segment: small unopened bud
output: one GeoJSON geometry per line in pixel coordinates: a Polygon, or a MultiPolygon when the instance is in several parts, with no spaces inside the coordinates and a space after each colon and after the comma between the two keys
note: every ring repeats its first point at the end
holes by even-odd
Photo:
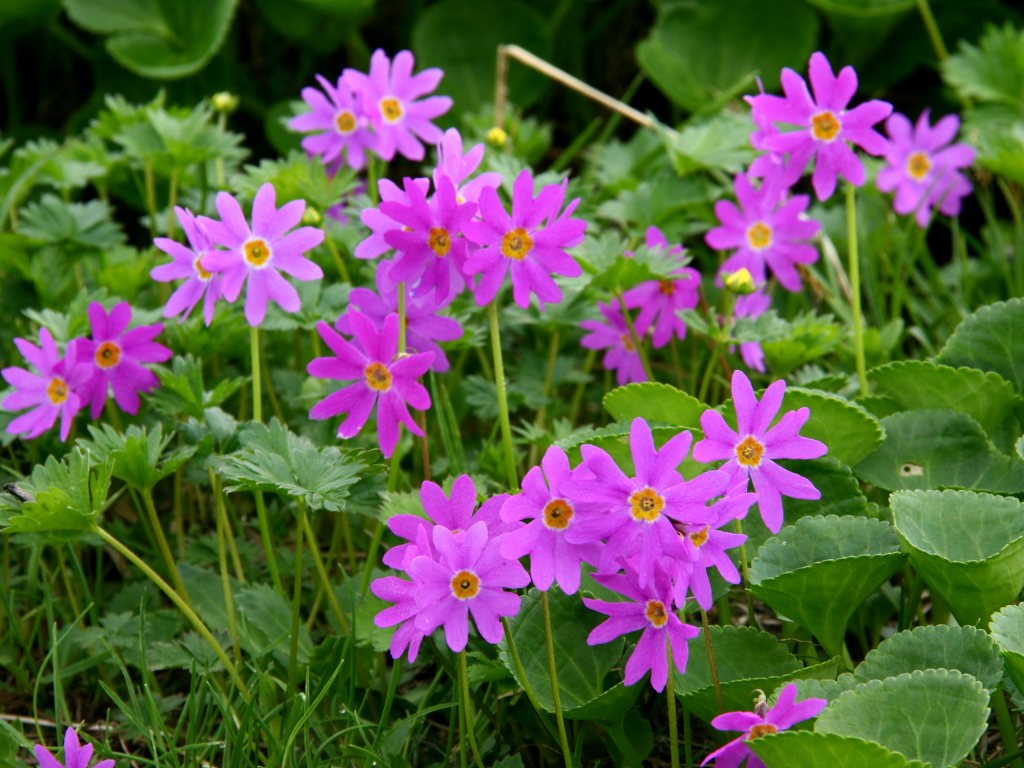
{"type": "Polygon", "coordinates": [[[734,272],[727,274],[724,278],[724,283],[728,290],[739,295],[748,295],[756,292],[757,287],[749,270],[744,267],[734,272]]]}
{"type": "Polygon", "coordinates": [[[488,143],[492,146],[499,148],[504,147],[508,140],[508,136],[505,130],[499,127],[495,126],[488,131],[486,138],[488,143]]]}
{"type": "Polygon", "coordinates": [[[314,206],[307,206],[302,218],[302,223],[306,225],[319,226],[322,221],[322,217],[319,211],[314,206]]]}
{"type": "Polygon", "coordinates": [[[229,114],[235,111],[239,105],[239,97],[227,91],[222,91],[213,95],[211,101],[213,106],[216,111],[225,114],[229,114]]]}
{"type": "Polygon", "coordinates": [[[759,716],[763,718],[767,715],[768,709],[766,697],[764,691],[760,689],[756,689],[757,697],[754,704],[754,712],[759,716]]]}

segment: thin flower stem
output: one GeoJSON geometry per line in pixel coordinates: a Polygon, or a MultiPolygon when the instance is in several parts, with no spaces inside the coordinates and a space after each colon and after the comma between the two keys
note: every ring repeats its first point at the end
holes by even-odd
{"type": "Polygon", "coordinates": [[[459,680],[462,693],[462,704],[466,726],[463,736],[467,737],[472,748],[477,768],[483,768],[482,757],[476,738],[474,723],[475,719],[473,715],[469,689],[467,662],[467,654],[465,647],[458,655],[458,664],[459,680]]]}
{"type": "Polygon", "coordinates": [[[716,659],[710,634],[710,627],[706,611],[700,609],[701,616],[710,669],[720,712],[725,712],[725,704],[720,682],[716,659]]]}
{"type": "Polygon", "coordinates": [[[174,587],[185,602],[190,603],[188,593],[165,535],[156,510],[151,490],[146,488],[142,493],[143,505],[159,549],[167,567],[174,587]]]}
{"type": "Polygon", "coordinates": [[[1014,721],[1009,711],[1002,687],[997,687],[993,692],[990,699],[990,706],[996,718],[1003,746],[1003,753],[1005,758],[1014,758],[1006,765],[1011,765],[1015,768],[1022,768],[1024,761],[1021,757],[1020,743],[1014,721]]]}
{"type": "Polygon", "coordinates": [[[351,277],[347,267],[336,245],[325,228],[325,243],[331,255],[340,278],[343,282],[352,285],[351,277]]]}
{"type": "Polygon", "coordinates": [[[241,664],[241,649],[239,638],[236,613],[228,565],[227,540],[233,536],[220,488],[218,478],[212,467],[208,467],[208,471],[215,508],[219,566],[223,591],[228,618],[228,627],[232,642],[233,651],[236,664],[241,664]]]}
{"type": "Polygon", "coordinates": [[[259,332],[258,326],[250,326],[251,375],[253,404],[253,420],[258,423],[262,423],[262,392],[259,332]]]}
{"type": "Polygon", "coordinates": [[[507,617],[502,617],[501,620],[505,630],[505,637],[508,642],[509,649],[518,678],[521,683],[529,701],[538,715],[544,711],[526,675],[525,669],[507,617]]]}
{"type": "Polygon", "coordinates": [[[175,226],[177,219],[174,209],[177,203],[178,188],[180,173],[180,169],[175,168],[170,172],[168,199],[167,237],[173,239],[174,235],[175,226]]]}
{"type": "Polygon", "coordinates": [[[289,652],[289,663],[287,697],[291,698],[297,690],[298,672],[298,648],[299,632],[301,624],[301,605],[303,574],[303,532],[307,518],[306,503],[300,498],[297,503],[299,522],[295,538],[294,576],[291,632],[289,652]]]}
{"type": "Polygon", "coordinates": [[[351,630],[347,617],[338,601],[331,584],[324,562],[316,545],[314,532],[307,515],[302,521],[303,531],[306,537],[313,560],[315,569],[323,587],[326,598],[332,609],[344,635],[351,636],[351,630]]]}
{"type": "Polygon", "coordinates": [[[407,345],[407,307],[406,284],[403,282],[398,284],[398,301],[399,327],[398,350],[397,355],[401,356],[405,354],[407,345]]]}
{"type": "Polygon", "coordinates": [[[397,690],[401,675],[401,657],[393,659],[393,664],[385,699],[379,720],[379,726],[376,733],[373,744],[374,749],[377,749],[386,731],[393,703],[397,690]]]}
{"type": "Polygon", "coordinates": [[[856,201],[856,188],[847,181],[846,188],[846,220],[848,239],[849,272],[851,288],[851,304],[857,376],[861,395],[866,397],[868,393],[864,340],[864,331],[862,323],[860,267],[859,261],[856,201]]]}
{"type": "MultiPolygon", "coordinates": [[[[284,594],[283,586],[274,550],[268,517],[262,491],[255,491],[254,495],[260,532],[268,567],[274,587],[279,593],[284,594]]],[[[252,396],[253,400],[253,420],[258,423],[262,423],[261,367],[259,331],[258,326],[251,326],[250,331],[252,396]]]]}
{"type": "Polygon", "coordinates": [[[572,753],[568,741],[561,704],[560,688],[557,675],[553,633],[549,600],[547,591],[542,591],[541,595],[544,621],[548,668],[552,690],[553,703],[560,742],[566,768],[573,768],[572,753]]]}
{"type": "Polygon", "coordinates": [[[676,706],[676,695],[674,681],[674,661],[670,638],[666,644],[668,660],[669,678],[666,688],[667,706],[668,710],[670,758],[672,768],[680,768],[678,742],[678,730],[676,706]]]}
{"type": "MultiPolygon", "coordinates": [[[[744,593],[748,611],[747,626],[755,626],[760,629],[761,625],[756,612],[753,602],[753,598],[750,589],[750,582],[749,565],[746,548],[746,538],[740,545],[740,556],[744,593]]],[[[735,529],[738,534],[743,534],[741,520],[737,518],[735,521],[735,529]]]]}
{"type": "Polygon", "coordinates": [[[693,768],[694,764],[692,740],[692,728],[691,717],[689,709],[683,706],[683,734],[685,761],[686,768],[693,768]]]}
{"type": "MultiPolygon", "coordinates": [[[[538,411],[534,422],[537,429],[543,430],[547,419],[547,407],[553,387],[555,369],[557,364],[560,345],[560,336],[559,331],[556,327],[551,333],[551,337],[546,370],[542,393],[543,399],[541,407],[538,411]]],[[[536,464],[539,458],[539,445],[533,444],[530,449],[528,463],[531,467],[536,464]]]]}
{"type": "Polygon", "coordinates": [[[157,221],[155,175],[152,163],[147,161],[144,166],[144,179],[145,195],[149,224],[150,235],[154,238],[157,234],[157,221]]]}
{"type": "Polygon", "coordinates": [[[505,452],[508,489],[515,491],[518,487],[518,475],[512,439],[501,345],[498,311],[496,301],[492,301],[488,307],[492,353],[494,368],[494,378],[497,391],[499,418],[505,452]]]}
{"type": "Polygon", "coordinates": [[[930,7],[928,0],[917,0],[916,4],[929,37],[930,41],[940,63],[948,58],[949,54],[942,37],[940,30],[930,7]]]}

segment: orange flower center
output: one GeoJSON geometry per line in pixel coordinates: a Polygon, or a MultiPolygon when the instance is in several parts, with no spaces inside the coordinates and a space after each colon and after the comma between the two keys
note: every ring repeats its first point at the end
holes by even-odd
{"type": "Polygon", "coordinates": [[[435,227],[430,230],[428,244],[438,257],[446,257],[451,250],[452,244],[449,232],[443,228],[435,227]]]}
{"type": "Polygon", "coordinates": [[[47,388],[47,394],[51,402],[55,405],[59,405],[67,400],[69,393],[68,387],[66,381],[62,378],[58,376],[53,378],[47,388]]]}
{"type": "Polygon", "coordinates": [[[627,333],[623,333],[620,337],[623,346],[627,351],[632,352],[636,350],[636,348],[633,342],[631,335],[627,333]]]}
{"type": "Polygon", "coordinates": [[[243,252],[245,260],[254,267],[261,268],[272,258],[272,250],[266,241],[258,238],[246,242],[243,247],[243,252]]]}
{"type": "Polygon", "coordinates": [[[381,111],[386,122],[390,123],[394,123],[400,120],[404,115],[404,109],[402,103],[399,99],[392,97],[386,97],[381,100],[379,104],[381,111]]]}
{"type": "Polygon", "coordinates": [[[345,110],[338,113],[335,119],[335,124],[339,132],[345,135],[350,134],[355,131],[357,124],[355,116],[350,110],[345,110]]]}
{"type": "Polygon", "coordinates": [[[669,280],[659,281],[659,289],[662,294],[668,296],[673,296],[676,290],[675,281],[669,280]]]}
{"type": "Polygon", "coordinates": [[[95,353],[95,361],[98,366],[105,369],[116,366],[119,362],[121,354],[121,348],[114,342],[107,341],[101,344],[97,349],[95,353]]]}
{"type": "Polygon", "coordinates": [[[470,571],[466,570],[460,570],[452,578],[450,583],[453,595],[460,600],[466,600],[476,597],[480,590],[480,580],[478,576],[470,571]]]}
{"type": "Polygon", "coordinates": [[[663,627],[668,622],[668,614],[662,601],[654,600],[647,601],[645,612],[646,616],[652,625],[657,628],[663,627]]]}
{"type": "Polygon", "coordinates": [[[747,230],[747,239],[749,244],[753,249],[758,251],[763,250],[771,246],[773,239],[773,231],[771,227],[761,222],[757,222],[747,230]]]}
{"type": "Polygon", "coordinates": [[[382,392],[386,392],[390,389],[392,382],[392,375],[386,366],[379,362],[372,362],[365,369],[364,374],[368,385],[371,389],[382,392]]]}
{"type": "Polygon", "coordinates": [[[530,234],[520,227],[506,233],[503,237],[502,242],[502,252],[505,257],[521,261],[529,254],[533,247],[533,241],[530,234]]]}
{"type": "Polygon", "coordinates": [[[213,274],[207,270],[202,266],[201,257],[197,257],[193,264],[196,271],[201,280],[206,281],[212,278],[213,274]]]}
{"type": "Polygon", "coordinates": [[[557,498],[548,502],[544,508],[544,523],[548,529],[563,530],[568,527],[574,515],[574,510],[571,504],[565,499],[557,498]]]}
{"type": "Polygon", "coordinates": [[[750,730],[747,740],[753,740],[770,734],[774,734],[778,732],[777,726],[769,723],[764,723],[753,726],[750,730]]]}
{"type": "Polygon", "coordinates": [[[695,548],[699,549],[701,547],[708,541],[710,534],[710,526],[706,525],[701,529],[697,531],[691,531],[688,535],[695,548]]]}
{"type": "Polygon", "coordinates": [[[923,181],[927,176],[932,167],[932,163],[927,153],[919,151],[911,154],[908,158],[906,166],[907,173],[916,181],[923,181]]]}
{"type": "Polygon", "coordinates": [[[814,138],[821,141],[830,142],[834,140],[838,135],[842,127],[840,120],[832,111],[826,110],[813,116],[811,120],[811,133],[814,138]]]}
{"type": "Polygon", "coordinates": [[[765,450],[765,445],[752,436],[748,436],[736,446],[735,450],[738,461],[741,465],[748,467],[758,467],[765,450]]]}
{"type": "Polygon", "coordinates": [[[665,499],[653,489],[647,487],[630,494],[631,513],[637,521],[654,522],[658,518],[665,506],[665,499]]]}

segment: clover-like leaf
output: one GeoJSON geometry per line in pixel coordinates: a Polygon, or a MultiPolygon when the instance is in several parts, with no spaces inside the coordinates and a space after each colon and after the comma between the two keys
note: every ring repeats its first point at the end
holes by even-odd
{"type": "Polygon", "coordinates": [[[930,586],[949,605],[960,624],[976,624],[1007,604],[1014,602],[1024,586],[1024,509],[1018,499],[974,492],[973,491],[900,491],[890,495],[894,527],[915,568],[930,586]]]}
{"type": "Polygon", "coordinates": [[[1024,336],[1018,332],[1024,323],[1024,297],[1007,300],[982,307],[969,316],[958,326],[936,358],[938,362],[951,366],[964,366],[997,373],[1014,384],[1018,392],[1024,392],[1024,336]]]}
{"type": "Polygon", "coordinates": [[[92,200],[84,203],[66,202],[52,194],[46,194],[39,201],[28,204],[20,211],[19,233],[44,243],[67,247],[76,246],[94,249],[103,249],[122,244],[126,238],[120,226],[114,219],[112,208],[103,200],[92,200]]]}
{"type": "Polygon", "coordinates": [[[990,623],[991,636],[998,647],[1004,661],[1006,671],[1018,690],[1024,690],[1024,606],[1018,603],[1006,606],[992,616],[990,623]]]}
{"type": "MultiPolygon", "coordinates": [[[[51,455],[44,464],[35,466],[29,478],[19,484],[20,493],[28,499],[8,521],[7,530],[13,533],[83,532],[93,529],[107,505],[112,469],[110,462],[95,462],[86,451],[75,449],[63,461],[51,455]]],[[[9,503],[4,493],[4,505],[9,503]]]]}
{"type": "Polygon", "coordinates": [[[751,591],[781,613],[796,621],[813,633],[831,655],[841,655],[847,623],[860,604],[898,570],[906,557],[891,526],[886,522],[868,518],[823,516],[802,518],[792,525],[784,527],[777,537],[762,545],[750,567],[751,591]]]}
{"type": "Polygon", "coordinates": [[[109,425],[89,425],[90,439],[79,440],[82,446],[95,454],[97,460],[111,463],[113,476],[122,480],[137,491],[148,492],[163,478],[173,473],[195,453],[196,445],[184,445],[165,453],[173,434],[163,435],[160,423],[151,429],[133,424],[122,434],[109,425]]]}
{"type": "Polygon", "coordinates": [[[974,747],[987,725],[988,713],[988,695],[979,680],[955,670],[928,669],[879,680],[869,681],[837,697],[819,716],[815,726],[815,732],[839,734],[873,741],[912,759],[926,762],[937,768],[956,765],[974,747]]]}
{"type": "Polygon", "coordinates": [[[631,422],[634,418],[641,417],[650,422],[659,422],[675,426],[700,428],[700,415],[708,408],[696,398],[689,394],[670,385],[657,382],[641,382],[628,384],[609,391],[602,400],[603,405],[616,421],[631,422]]]}
{"type": "Polygon", "coordinates": [[[751,742],[750,747],[761,759],[766,768],[868,768],[929,768],[927,763],[908,759],[905,755],[889,750],[877,743],[860,738],[802,730],[790,730],[764,736],[751,742]]]}
{"type": "Polygon", "coordinates": [[[957,52],[942,63],[943,78],[955,88],[964,99],[974,99],[1002,104],[1019,109],[1024,105],[1024,32],[1008,23],[1001,28],[992,26],[987,29],[977,45],[964,41],[957,52]]]}

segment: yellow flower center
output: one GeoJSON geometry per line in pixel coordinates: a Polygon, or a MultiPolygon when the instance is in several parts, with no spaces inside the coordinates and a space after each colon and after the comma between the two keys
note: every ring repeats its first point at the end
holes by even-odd
{"type": "Polygon", "coordinates": [[[66,381],[62,378],[58,376],[52,379],[47,389],[47,394],[51,402],[55,405],[59,405],[67,400],[69,393],[68,387],[66,381]]]}
{"type": "Polygon", "coordinates": [[[364,374],[368,385],[371,389],[382,392],[386,392],[390,389],[392,382],[392,375],[386,366],[379,362],[372,362],[365,369],[364,374]]]}
{"type": "Polygon", "coordinates": [[[394,123],[402,119],[404,115],[404,109],[402,103],[399,99],[392,97],[385,97],[380,101],[379,105],[385,121],[389,123],[394,123]]]}
{"type": "Polygon", "coordinates": [[[708,541],[710,534],[710,526],[706,525],[701,529],[697,531],[691,531],[688,535],[695,548],[699,549],[701,547],[708,541]]]}
{"type": "Polygon", "coordinates": [[[451,249],[452,245],[450,234],[446,229],[438,227],[430,229],[428,244],[438,257],[443,257],[447,256],[451,249]]]}
{"type": "Polygon", "coordinates": [[[544,524],[548,529],[562,530],[566,529],[569,525],[574,515],[574,510],[571,504],[565,499],[557,498],[548,502],[544,508],[544,524]]]}
{"type": "Polygon", "coordinates": [[[662,295],[673,296],[676,290],[675,281],[669,280],[659,281],[659,289],[662,295]]]}
{"type": "Polygon", "coordinates": [[[662,601],[654,600],[647,601],[645,612],[646,616],[652,625],[657,628],[663,627],[668,622],[668,614],[662,601]]]}
{"type": "Polygon", "coordinates": [[[357,124],[355,116],[350,110],[343,110],[335,117],[335,124],[339,132],[344,135],[348,135],[355,131],[357,124]]]}
{"type": "Polygon", "coordinates": [[[502,242],[502,252],[505,257],[521,261],[529,254],[533,247],[533,241],[530,234],[520,227],[507,232],[503,237],[502,242]]]}
{"type": "Polygon", "coordinates": [[[907,172],[915,181],[923,181],[927,176],[932,167],[932,163],[927,153],[919,151],[911,154],[908,158],[906,165],[907,172]]]}
{"type": "Polygon", "coordinates": [[[752,436],[748,436],[736,446],[735,450],[737,457],[739,463],[746,467],[758,467],[765,450],[765,445],[752,436]]]}
{"type": "Polygon", "coordinates": [[[212,278],[213,274],[207,270],[202,266],[201,257],[197,257],[194,261],[194,267],[201,280],[205,282],[212,278]]]}
{"type": "Polygon", "coordinates": [[[773,231],[771,227],[762,222],[758,222],[747,229],[747,239],[750,246],[757,251],[763,250],[771,246],[773,239],[773,231]]]}
{"type": "Polygon", "coordinates": [[[452,578],[450,583],[453,595],[460,600],[466,600],[476,597],[480,590],[480,580],[478,576],[470,571],[466,570],[460,570],[452,578]]]}
{"type": "Polygon", "coordinates": [[[267,242],[261,238],[257,238],[246,242],[243,247],[243,252],[245,260],[254,267],[261,268],[271,259],[273,254],[272,250],[267,242]]]}
{"type": "Polygon", "coordinates": [[[764,723],[753,726],[750,730],[747,740],[753,740],[770,734],[774,734],[778,732],[777,726],[769,723],[764,723]]]}
{"type": "Polygon", "coordinates": [[[815,115],[811,118],[811,133],[814,138],[821,141],[830,142],[834,140],[838,135],[842,127],[842,124],[838,117],[830,110],[826,110],[815,115]]]}
{"type": "Polygon", "coordinates": [[[665,506],[665,499],[653,489],[647,487],[630,494],[631,513],[637,521],[654,522],[658,518],[665,506]]]}
{"type": "Polygon", "coordinates": [[[114,342],[107,341],[101,344],[97,349],[95,353],[95,361],[98,366],[105,369],[113,367],[117,365],[120,359],[121,353],[121,348],[114,342]]]}

